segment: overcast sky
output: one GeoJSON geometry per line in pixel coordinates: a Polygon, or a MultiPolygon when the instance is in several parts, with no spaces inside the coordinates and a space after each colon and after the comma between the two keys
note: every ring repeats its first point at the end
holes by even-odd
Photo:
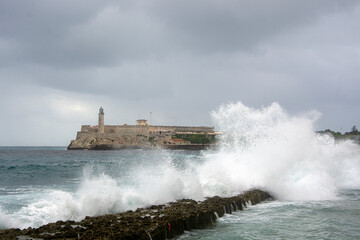
{"type": "Polygon", "coordinates": [[[181,125],[213,125],[209,113],[221,104],[240,101],[245,105],[256,108],[277,102],[291,115],[316,110],[323,114],[315,127],[319,130],[328,128],[342,132],[349,131],[352,126],[360,124],[360,1],[344,0],[261,0],[116,0],[112,1],[98,0],[0,0],[0,89],[1,125],[0,145],[67,145],[83,124],[97,125],[98,108],[103,105],[106,124],[134,124],[139,117],[148,119],[152,111],[152,124],[181,125]]]}

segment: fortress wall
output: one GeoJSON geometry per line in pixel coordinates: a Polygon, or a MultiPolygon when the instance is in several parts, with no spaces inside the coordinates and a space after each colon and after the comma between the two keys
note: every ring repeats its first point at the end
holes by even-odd
{"type": "Polygon", "coordinates": [[[72,140],[67,149],[93,149],[97,150],[104,149],[113,149],[130,146],[135,147],[150,147],[166,145],[191,145],[193,141],[181,139],[190,139],[192,134],[196,135],[215,134],[214,127],[196,126],[198,127],[176,126],[155,126],[146,124],[146,120],[142,119],[138,120],[136,125],[104,125],[104,118],[103,109],[102,106],[99,110],[99,114],[98,125],[93,126],[89,125],[82,125],[81,130],[77,133],[76,140],[72,140]],[[175,134],[191,134],[185,137],[178,136],[179,139],[173,139],[175,134]]]}
{"type": "Polygon", "coordinates": [[[113,138],[121,136],[131,136],[144,135],[148,136],[149,135],[149,131],[148,127],[141,127],[133,125],[134,126],[104,126],[104,133],[98,133],[98,129],[97,126],[94,126],[84,125],[81,127],[81,131],[77,132],[77,136],[76,139],[93,138],[98,138],[96,137],[105,138],[113,138]]]}
{"type": "Polygon", "coordinates": [[[83,132],[87,131],[89,127],[92,127],[89,125],[82,125],[81,128],[81,132],[83,132]]]}
{"type": "Polygon", "coordinates": [[[148,132],[148,128],[144,127],[139,127],[133,126],[135,127],[127,128],[118,129],[117,132],[118,135],[135,135],[133,136],[140,135],[148,135],[149,131],[148,132]]]}
{"type": "Polygon", "coordinates": [[[118,125],[104,125],[104,133],[98,133],[98,126],[82,125],[81,131],[77,133],[77,139],[84,138],[94,138],[99,137],[104,138],[112,138],[122,136],[134,136],[141,135],[150,136],[148,135],[155,136],[170,136],[177,132],[179,133],[183,132],[186,133],[190,132],[205,133],[214,133],[214,127],[196,127],[174,126],[147,126],[125,125],[120,126],[118,125]]]}
{"type": "Polygon", "coordinates": [[[125,126],[114,126],[111,128],[109,133],[113,133],[117,135],[128,135],[132,136],[141,135],[148,135],[149,132],[148,127],[144,126],[127,125],[125,126]]]}
{"type": "Polygon", "coordinates": [[[77,136],[76,138],[77,140],[87,138],[92,138],[96,137],[97,133],[93,132],[95,133],[89,132],[77,132],[77,136]]]}
{"type": "Polygon", "coordinates": [[[214,131],[214,127],[184,127],[178,126],[180,127],[174,127],[176,132],[200,132],[204,133],[207,132],[212,132],[214,131]]]}
{"type": "Polygon", "coordinates": [[[214,131],[214,127],[196,127],[178,126],[150,126],[150,131],[163,131],[180,132],[212,132],[214,131]]]}
{"type": "Polygon", "coordinates": [[[98,127],[96,126],[86,125],[82,125],[81,128],[81,132],[93,132],[93,133],[97,132],[98,127]]]}
{"type": "Polygon", "coordinates": [[[169,134],[174,133],[174,128],[173,128],[169,126],[150,126],[149,129],[150,133],[153,134],[164,134],[168,133],[169,134]]]}
{"type": "Polygon", "coordinates": [[[105,125],[104,128],[104,133],[108,134],[115,133],[117,128],[117,126],[109,125],[105,125]]]}
{"type": "Polygon", "coordinates": [[[100,138],[114,138],[120,136],[114,133],[106,133],[90,132],[77,132],[77,136],[76,138],[77,140],[81,139],[85,139],[100,138]]]}

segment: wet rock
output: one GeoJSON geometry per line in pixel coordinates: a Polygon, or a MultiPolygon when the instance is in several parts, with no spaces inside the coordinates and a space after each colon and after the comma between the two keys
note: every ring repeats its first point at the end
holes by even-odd
{"type": "Polygon", "coordinates": [[[120,213],[94,217],[87,217],[83,220],[79,222],[69,221],[60,221],[42,226],[36,229],[30,228],[24,230],[16,229],[0,230],[0,239],[32,239],[130,239],[142,239],[163,240],[172,238],[192,229],[203,229],[217,222],[217,217],[221,217],[226,213],[230,214],[234,211],[243,209],[247,202],[254,205],[271,197],[269,194],[260,190],[251,190],[239,195],[228,198],[222,198],[217,196],[208,198],[200,203],[190,199],[185,199],[163,205],[153,205],[146,208],[140,208],[135,211],[129,211],[120,213]]]}

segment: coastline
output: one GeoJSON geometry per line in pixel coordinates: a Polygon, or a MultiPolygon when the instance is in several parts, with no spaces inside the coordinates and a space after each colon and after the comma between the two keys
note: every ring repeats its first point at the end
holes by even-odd
{"type": "Polygon", "coordinates": [[[67,150],[136,150],[140,149],[147,150],[161,149],[174,150],[196,150],[194,151],[200,150],[204,150],[215,149],[219,147],[218,145],[210,144],[201,144],[173,145],[153,146],[142,146],[138,145],[130,146],[117,145],[113,144],[104,144],[100,145],[95,145],[90,148],[84,148],[80,147],[78,148],[72,147],[68,147],[67,150]]]}
{"type": "Polygon", "coordinates": [[[183,234],[185,230],[198,229],[203,229],[213,224],[226,213],[230,214],[234,211],[241,210],[249,204],[254,205],[272,197],[268,193],[258,189],[253,189],[236,196],[226,198],[222,198],[217,196],[208,198],[200,203],[190,199],[184,199],[161,205],[153,205],[146,208],[140,208],[135,211],[129,211],[120,213],[94,217],[87,217],[83,220],[79,222],[71,221],[59,221],[55,223],[50,223],[37,228],[30,228],[22,230],[18,229],[12,229],[0,230],[0,239],[19,239],[23,240],[38,239],[142,239],[163,240],[175,237],[183,234]]]}

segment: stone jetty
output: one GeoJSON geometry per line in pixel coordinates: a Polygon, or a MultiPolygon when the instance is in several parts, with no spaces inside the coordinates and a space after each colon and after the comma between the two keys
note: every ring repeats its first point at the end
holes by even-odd
{"type": "Polygon", "coordinates": [[[255,189],[233,197],[223,198],[217,196],[208,198],[200,203],[190,199],[184,199],[166,204],[162,205],[153,205],[146,208],[140,208],[135,211],[129,211],[120,213],[94,217],[87,217],[83,220],[79,222],[71,221],[60,221],[42,226],[38,228],[30,228],[22,230],[18,229],[9,229],[0,231],[0,239],[17,239],[21,240],[40,239],[100,239],[104,240],[117,239],[142,239],[161,240],[170,239],[180,235],[187,231],[194,229],[203,229],[213,224],[226,213],[230,214],[234,211],[243,210],[243,208],[250,204],[254,205],[270,198],[269,194],[261,190],[255,189]]]}

